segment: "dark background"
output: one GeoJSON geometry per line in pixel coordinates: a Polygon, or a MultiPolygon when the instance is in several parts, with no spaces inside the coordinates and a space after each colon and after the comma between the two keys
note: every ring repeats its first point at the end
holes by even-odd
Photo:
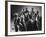
{"type": "MultiPolygon", "coordinates": [[[[42,7],[40,6],[34,6],[22,5],[11,5],[11,20],[13,17],[14,13],[19,13],[23,10],[22,9],[26,10],[24,9],[27,8],[29,9],[27,10],[31,11],[31,7],[32,9],[33,7],[36,14],[37,10],[39,11],[39,15],[42,16],[41,9],[42,11],[42,7]]],[[[29,13],[30,13],[30,12],[29,12],[29,13]]]]}
{"type": "MultiPolygon", "coordinates": [[[[30,14],[31,8],[34,8],[35,13],[36,13],[38,9],[39,12],[39,15],[42,16],[42,7],[40,6],[34,6],[22,5],[11,5],[11,31],[10,29],[11,33],[13,31],[14,33],[15,29],[14,27],[14,23],[15,17],[14,19],[15,13],[19,13],[19,15],[22,11],[23,8],[25,10],[27,7],[30,14]],[[13,29],[13,30],[12,31],[12,29],[13,29]]],[[[40,26],[40,28],[41,28],[41,27],[40,26]]]]}

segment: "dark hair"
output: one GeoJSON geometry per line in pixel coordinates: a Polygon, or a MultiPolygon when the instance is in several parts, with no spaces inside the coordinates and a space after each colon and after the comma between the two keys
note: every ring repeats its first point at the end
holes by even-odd
{"type": "Polygon", "coordinates": [[[33,7],[32,10],[34,9],[33,7]]]}
{"type": "Polygon", "coordinates": [[[37,15],[39,12],[40,11],[37,11],[37,15]]]}

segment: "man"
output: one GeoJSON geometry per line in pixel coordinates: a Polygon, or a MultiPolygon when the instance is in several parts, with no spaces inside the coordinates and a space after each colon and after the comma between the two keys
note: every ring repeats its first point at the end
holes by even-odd
{"type": "Polygon", "coordinates": [[[20,19],[18,15],[18,13],[15,18],[14,25],[15,23],[14,27],[15,25],[15,32],[18,32],[20,26],[19,21],[20,23],[20,19]]]}
{"type": "Polygon", "coordinates": [[[28,29],[28,24],[29,16],[29,12],[27,8],[26,9],[24,13],[24,17],[25,21],[26,32],[28,30],[27,27],[28,29]]]}
{"type": "Polygon", "coordinates": [[[25,31],[26,29],[25,30],[25,25],[24,14],[22,13],[20,17],[22,19],[20,20],[21,24],[20,22],[21,27],[21,31],[25,31]]]}
{"type": "Polygon", "coordinates": [[[34,8],[32,8],[30,13],[29,16],[30,20],[35,13],[34,8]]]}
{"type": "Polygon", "coordinates": [[[20,14],[23,15],[21,14],[25,12],[23,8],[20,14]]]}
{"type": "Polygon", "coordinates": [[[31,13],[29,15],[29,25],[28,23],[29,27],[28,25],[28,31],[31,31],[36,30],[36,23],[35,18],[36,20],[35,16],[36,16],[34,9],[35,8],[32,8],[31,13]]]}
{"type": "Polygon", "coordinates": [[[18,26],[17,21],[17,17],[19,16],[16,15],[14,23],[15,28],[15,32],[19,31],[18,30],[17,24],[18,26]]]}
{"type": "Polygon", "coordinates": [[[29,16],[29,12],[27,8],[26,9],[25,13],[24,11],[25,18],[25,22],[28,21],[28,16],[29,18],[28,14],[29,16]]]}
{"type": "Polygon", "coordinates": [[[42,21],[42,17],[40,16],[39,15],[39,11],[37,11],[37,21],[36,19],[37,23],[37,29],[40,30],[41,30],[42,21]]]}

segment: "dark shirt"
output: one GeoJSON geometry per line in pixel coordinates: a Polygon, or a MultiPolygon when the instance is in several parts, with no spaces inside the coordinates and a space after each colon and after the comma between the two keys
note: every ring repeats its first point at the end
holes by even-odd
{"type": "Polygon", "coordinates": [[[34,11],[33,11],[32,10],[29,16],[30,20],[32,17],[35,13],[34,11]]]}

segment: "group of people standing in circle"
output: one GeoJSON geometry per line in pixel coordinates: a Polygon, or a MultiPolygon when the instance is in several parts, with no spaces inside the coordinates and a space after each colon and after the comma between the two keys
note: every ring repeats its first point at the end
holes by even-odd
{"type": "Polygon", "coordinates": [[[39,17],[39,12],[38,10],[35,14],[34,8],[31,8],[31,10],[30,15],[28,9],[29,8],[26,8],[25,12],[23,8],[23,11],[21,13],[16,15],[15,18],[14,22],[15,32],[22,31],[30,31],[41,30],[41,19],[42,19],[40,15],[39,17]]]}

